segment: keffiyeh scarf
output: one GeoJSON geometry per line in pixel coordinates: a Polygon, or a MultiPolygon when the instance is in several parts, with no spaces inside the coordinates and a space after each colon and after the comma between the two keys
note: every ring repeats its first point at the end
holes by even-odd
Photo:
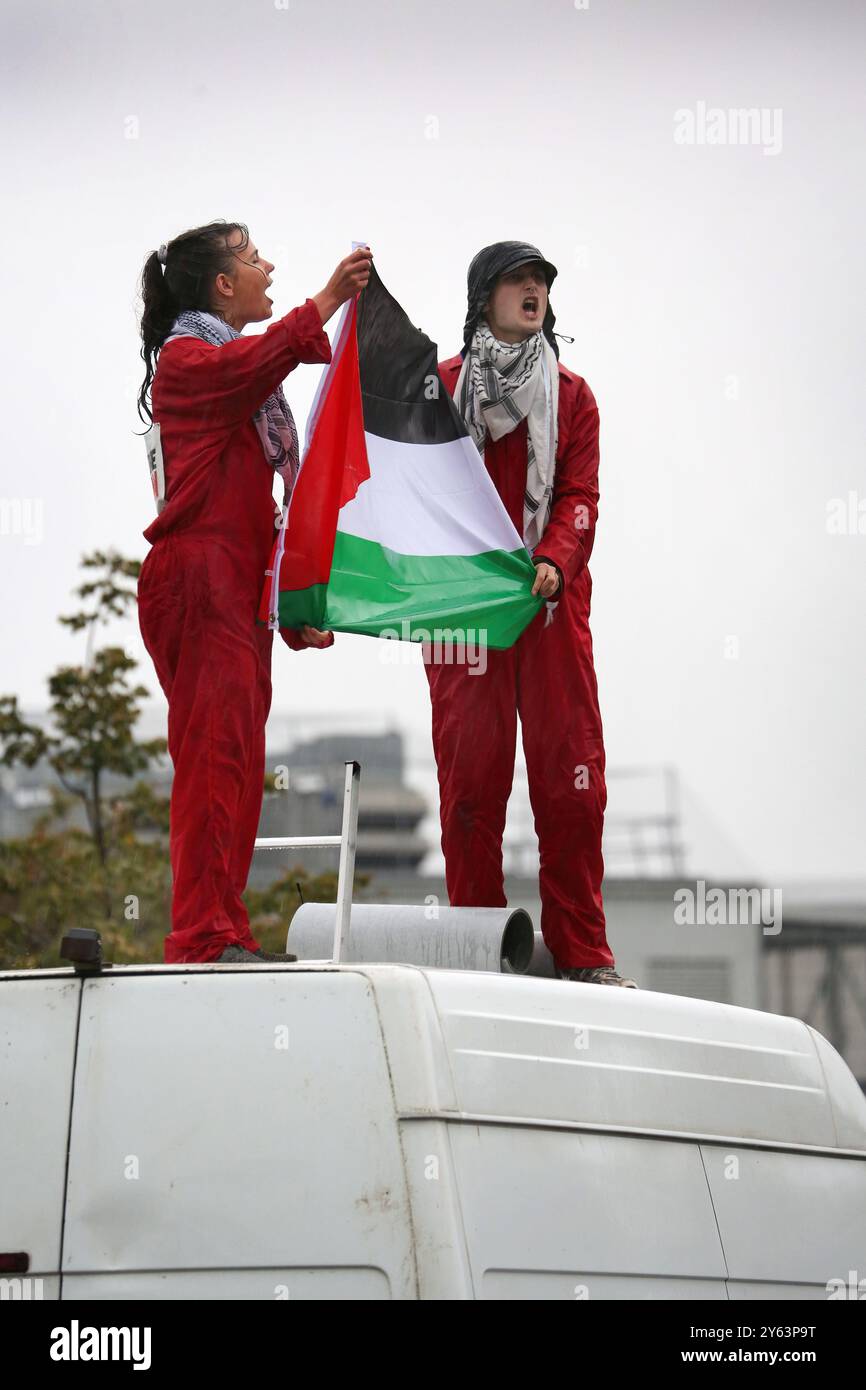
{"type": "Polygon", "coordinates": [[[488,432],[494,441],[513,430],[520,420],[527,418],[527,474],[524,501],[524,542],[531,553],[539,543],[551,510],[558,436],[558,363],[553,349],[541,331],[514,345],[496,339],[485,320],[480,320],[469,343],[455,390],[455,402],[480,452],[482,453],[488,432]]]}
{"type": "MultiPolygon", "coordinates": [[[[295,420],[280,384],[252,417],[259,435],[266,460],[283,479],[285,500],[291,494],[299,469],[299,443],[295,420]]],[[[197,337],[215,346],[220,346],[242,336],[239,332],[216,315],[206,311],[184,310],[175,320],[165,343],[177,337],[190,336],[197,337]]]]}

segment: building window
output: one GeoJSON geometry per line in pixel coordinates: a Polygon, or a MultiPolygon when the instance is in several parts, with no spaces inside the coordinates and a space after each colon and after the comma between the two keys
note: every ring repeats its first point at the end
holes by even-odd
{"type": "Polygon", "coordinates": [[[648,961],[648,988],[654,991],[727,1003],[732,1002],[731,963],[723,959],[707,959],[653,958],[648,961]]]}

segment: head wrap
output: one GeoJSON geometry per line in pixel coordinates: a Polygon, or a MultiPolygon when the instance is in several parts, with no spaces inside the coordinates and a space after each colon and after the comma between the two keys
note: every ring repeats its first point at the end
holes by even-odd
{"type": "MultiPolygon", "coordinates": [[[[467,277],[467,313],[463,333],[463,349],[461,356],[465,354],[490,293],[500,275],[530,261],[540,262],[544,268],[548,292],[557,274],[557,268],[545,259],[537,247],[517,241],[505,241],[492,244],[479,251],[470,264],[467,277]]],[[[559,353],[553,332],[555,317],[549,299],[542,329],[558,360],[559,353]]]]}

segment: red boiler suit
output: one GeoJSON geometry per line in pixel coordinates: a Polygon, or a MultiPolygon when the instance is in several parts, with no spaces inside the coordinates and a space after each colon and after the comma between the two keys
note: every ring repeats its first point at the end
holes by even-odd
{"type": "MultiPolygon", "coordinates": [[[[530,795],[540,852],[541,930],[559,968],[579,968],[615,964],[607,942],[602,897],[602,831],[606,797],[604,744],[589,624],[592,582],[587,564],[593,546],[598,500],[599,420],[595,398],[586,382],[559,363],[558,445],[551,513],[535,555],[557,565],[564,585],[550,622],[544,606],[510,650],[487,650],[484,675],[467,664],[426,664],[432,704],[432,733],[439,778],[441,827],[449,901],[452,906],[506,906],[502,864],[502,840],[513,777],[518,712],[521,723],[530,795]]],[[[527,465],[527,424],[525,419],[497,441],[486,439],[484,461],[518,534],[522,535],[527,465]]],[[[462,363],[459,354],[439,364],[440,376],[453,397],[462,363]]]]}
{"type": "MultiPolygon", "coordinates": [[[[164,939],[166,963],[214,960],[230,943],[257,950],[243,900],[262,805],[265,757],[265,724],[270,707],[272,631],[255,620],[280,511],[273,497],[274,469],[266,460],[252,415],[299,362],[328,363],[332,352],[315,302],[311,298],[258,335],[238,338],[218,347],[194,337],[178,337],[161,349],[152,388],[153,418],[160,424],[166,483],[164,508],[143,534],[152,546],[139,573],[138,602],[140,630],[168,703],[168,745],[174,768],[170,816],[170,854],[173,878],[171,934],[164,939]]],[[[299,634],[280,631],[290,648],[303,648],[299,634]]]]}

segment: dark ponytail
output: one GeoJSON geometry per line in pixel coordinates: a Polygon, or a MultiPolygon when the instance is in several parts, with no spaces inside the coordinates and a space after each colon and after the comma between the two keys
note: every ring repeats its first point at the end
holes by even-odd
{"type": "Polygon", "coordinates": [[[234,268],[234,253],[245,248],[250,241],[247,226],[235,222],[215,221],[204,226],[184,232],[167,244],[164,267],[155,251],[145,260],[140,283],[142,306],[140,325],[142,342],[141,355],[147,369],[138,398],[138,413],[143,422],[149,424],[153,417],[148,399],[156,365],[156,356],[164,343],[178,314],[185,309],[212,311],[211,297],[216,274],[231,274],[234,268]],[[228,248],[228,236],[239,231],[242,238],[236,247],[228,248]]]}

